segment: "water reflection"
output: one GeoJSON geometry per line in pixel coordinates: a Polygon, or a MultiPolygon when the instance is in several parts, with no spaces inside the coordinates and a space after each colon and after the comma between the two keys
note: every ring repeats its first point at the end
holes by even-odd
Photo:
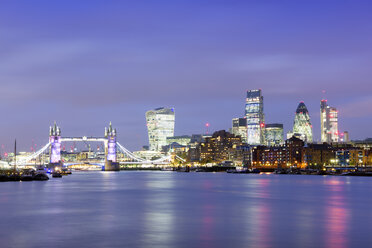
{"type": "Polygon", "coordinates": [[[341,248],[349,246],[348,232],[348,228],[350,219],[350,215],[349,210],[347,206],[347,200],[345,197],[346,190],[345,187],[345,182],[340,180],[332,179],[327,181],[327,183],[330,194],[327,199],[326,206],[326,215],[327,219],[325,236],[326,242],[326,247],[335,248],[341,248]]]}
{"type": "Polygon", "coordinates": [[[174,220],[175,219],[174,212],[174,203],[173,188],[175,184],[174,178],[169,174],[171,176],[159,178],[153,177],[150,173],[146,179],[146,187],[151,193],[145,198],[144,205],[144,228],[143,232],[144,236],[142,240],[143,247],[163,247],[167,244],[172,244],[173,242],[175,225],[174,220]]]}
{"type": "Polygon", "coordinates": [[[267,199],[271,198],[270,185],[270,179],[255,179],[250,182],[250,186],[254,185],[253,191],[255,191],[254,197],[259,198],[253,203],[249,204],[249,207],[246,208],[246,219],[248,226],[248,234],[247,236],[250,244],[254,247],[272,247],[271,237],[270,233],[272,221],[272,212],[269,204],[267,199]]]}
{"type": "Polygon", "coordinates": [[[3,183],[0,188],[0,233],[1,247],[181,247],[214,247],[348,247],[353,246],[368,247],[372,241],[372,220],[371,201],[367,196],[371,194],[372,180],[355,178],[279,175],[247,175],[215,173],[120,172],[116,173],[76,173],[61,180],[53,179],[46,183],[3,183]]]}

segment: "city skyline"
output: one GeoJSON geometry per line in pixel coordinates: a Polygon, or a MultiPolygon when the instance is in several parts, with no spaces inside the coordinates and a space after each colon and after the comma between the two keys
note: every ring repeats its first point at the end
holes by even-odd
{"type": "Polygon", "coordinates": [[[147,110],[163,106],[174,106],[177,111],[175,135],[201,133],[205,131],[205,123],[210,123],[210,132],[230,128],[232,118],[244,116],[245,92],[250,89],[263,89],[266,123],[284,123],[284,134],[292,128],[295,108],[300,101],[304,101],[310,113],[315,141],[320,141],[320,124],[319,101],[324,98],[329,99],[339,112],[338,120],[340,132],[349,131],[351,139],[364,139],[372,136],[369,126],[372,121],[370,83],[371,51],[369,41],[371,37],[367,23],[371,21],[369,3],[350,4],[346,3],[335,5],[330,2],[313,3],[309,5],[295,2],[262,4],[237,1],[226,9],[223,3],[199,2],[193,1],[175,4],[168,1],[143,5],[139,3],[107,2],[103,5],[97,1],[92,1],[88,9],[85,4],[71,1],[49,3],[45,0],[31,3],[24,2],[4,1],[0,10],[0,33],[3,38],[0,43],[3,48],[0,59],[0,79],[1,87],[0,110],[3,116],[0,128],[5,131],[0,133],[1,142],[11,151],[16,137],[20,148],[28,151],[33,139],[40,146],[49,138],[46,129],[56,120],[67,136],[82,135],[102,135],[102,128],[111,120],[119,131],[118,139],[134,151],[148,143],[144,114],[147,110]],[[134,9],[138,15],[131,14],[134,9]]]}

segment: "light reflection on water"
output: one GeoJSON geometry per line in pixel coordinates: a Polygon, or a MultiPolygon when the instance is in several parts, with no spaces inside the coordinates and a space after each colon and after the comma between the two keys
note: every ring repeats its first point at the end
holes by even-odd
{"type": "Polygon", "coordinates": [[[218,173],[126,172],[114,173],[92,172],[81,172],[59,179],[52,179],[47,182],[9,182],[0,184],[0,235],[1,247],[206,247],[369,247],[372,240],[372,202],[371,198],[372,180],[368,178],[285,175],[242,175],[218,173]]]}

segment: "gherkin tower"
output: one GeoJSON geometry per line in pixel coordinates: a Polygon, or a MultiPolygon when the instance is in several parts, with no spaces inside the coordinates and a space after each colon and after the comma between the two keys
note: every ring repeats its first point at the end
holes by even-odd
{"type": "Polygon", "coordinates": [[[313,142],[313,136],[312,127],[308,110],[304,102],[300,102],[296,111],[294,122],[293,131],[294,134],[298,136],[306,142],[313,142]]]}

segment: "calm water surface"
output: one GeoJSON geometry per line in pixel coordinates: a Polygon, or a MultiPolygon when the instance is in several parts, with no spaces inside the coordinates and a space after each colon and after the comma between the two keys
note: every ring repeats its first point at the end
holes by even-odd
{"type": "Polygon", "coordinates": [[[52,179],[47,182],[14,182],[0,183],[0,247],[189,247],[338,247],[372,247],[372,178],[287,175],[243,175],[219,173],[136,172],[77,172],[61,179],[52,179]]]}

